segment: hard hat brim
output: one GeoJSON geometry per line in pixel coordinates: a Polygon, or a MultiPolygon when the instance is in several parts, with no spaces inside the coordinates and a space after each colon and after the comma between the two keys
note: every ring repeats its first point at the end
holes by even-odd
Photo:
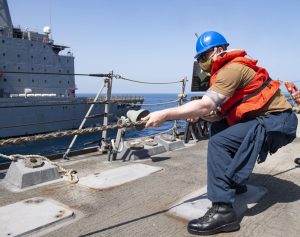
{"type": "Polygon", "coordinates": [[[219,44],[213,45],[209,45],[209,46],[204,48],[200,51],[198,51],[196,55],[195,54],[194,59],[196,59],[203,53],[204,53],[214,47],[223,46],[227,47],[228,45],[229,47],[229,43],[220,45],[219,44]]]}

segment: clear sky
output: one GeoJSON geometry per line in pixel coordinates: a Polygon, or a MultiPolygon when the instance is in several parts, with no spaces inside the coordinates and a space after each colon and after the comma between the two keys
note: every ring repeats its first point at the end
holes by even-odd
{"type": "MultiPolygon", "coordinates": [[[[107,73],[111,70],[120,75],[137,80],[160,82],[179,80],[186,76],[189,80],[186,91],[190,91],[192,68],[196,42],[195,31],[199,34],[208,30],[213,30],[221,32],[230,44],[229,48],[240,49],[245,49],[251,57],[258,59],[260,65],[266,67],[273,78],[287,81],[300,80],[298,69],[300,65],[300,0],[294,0],[150,0],[146,1],[140,0],[8,0],[13,24],[26,28],[42,31],[43,27],[50,24],[50,14],[53,37],[56,44],[70,45],[75,57],[75,73],[107,73]]],[[[113,93],[178,93],[180,89],[179,85],[157,86],[151,86],[125,82],[118,80],[113,82],[113,93]]],[[[100,88],[100,80],[96,78],[82,77],[77,77],[76,82],[79,93],[94,93],[100,88]]]]}

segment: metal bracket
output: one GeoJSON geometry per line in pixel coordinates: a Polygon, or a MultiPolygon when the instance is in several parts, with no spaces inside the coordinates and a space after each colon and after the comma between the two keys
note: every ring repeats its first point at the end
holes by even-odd
{"type": "MultiPolygon", "coordinates": [[[[115,160],[117,159],[117,154],[121,152],[123,148],[123,140],[122,138],[124,137],[126,130],[126,128],[119,128],[117,131],[116,140],[112,139],[110,145],[109,153],[108,157],[108,161],[115,160]],[[112,160],[111,158],[112,155],[112,160]]],[[[125,124],[130,123],[130,120],[127,118],[123,116],[117,121],[117,123],[120,127],[121,126],[125,124]]]]}

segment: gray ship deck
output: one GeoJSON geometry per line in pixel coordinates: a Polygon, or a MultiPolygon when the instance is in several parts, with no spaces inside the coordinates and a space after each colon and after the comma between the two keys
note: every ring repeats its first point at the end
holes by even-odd
{"type": "MultiPolygon", "coordinates": [[[[36,188],[18,193],[12,193],[0,186],[0,207],[33,197],[48,197],[68,206],[75,212],[75,218],[65,223],[58,230],[58,226],[52,225],[30,236],[96,236],[151,236],[174,237],[191,236],[186,229],[186,222],[167,215],[167,211],[170,206],[186,195],[206,185],[206,157],[207,141],[201,141],[195,145],[175,151],[163,153],[150,159],[138,161],[149,165],[163,167],[164,170],[123,185],[104,191],[98,191],[64,181],[36,188]]],[[[249,183],[266,187],[269,191],[259,202],[256,206],[246,212],[241,222],[241,231],[217,235],[219,236],[299,236],[300,230],[299,220],[300,206],[300,168],[296,167],[293,161],[300,153],[300,140],[296,139],[293,143],[283,148],[275,154],[269,157],[265,163],[256,166],[253,174],[250,179],[249,183]]],[[[79,177],[128,164],[123,162],[107,162],[107,157],[96,153],[74,157],[71,161],[64,163],[65,167],[76,169],[79,173],[79,177]]]]}

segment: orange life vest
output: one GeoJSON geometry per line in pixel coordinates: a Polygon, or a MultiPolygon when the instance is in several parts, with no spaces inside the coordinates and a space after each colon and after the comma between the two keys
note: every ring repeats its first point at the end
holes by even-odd
{"type": "Polygon", "coordinates": [[[221,107],[221,113],[225,116],[229,125],[237,124],[236,123],[243,119],[248,112],[256,111],[264,107],[267,103],[273,96],[280,87],[280,82],[272,80],[268,81],[269,77],[268,72],[264,68],[256,66],[258,60],[254,60],[247,58],[245,58],[246,52],[242,50],[236,50],[234,51],[227,52],[217,57],[212,66],[210,83],[211,87],[214,83],[219,72],[221,68],[232,63],[239,63],[249,67],[253,69],[256,73],[254,77],[250,83],[243,88],[238,89],[234,92],[233,96],[226,101],[221,107]],[[254,95],[240,103],[238,102],[250,94],[254,95]],[[260,88],[263,88],[260,92],[260,88]]]}
{"type": "Polygon", "coordinates": [[[293,82],[286,82],[284,83],[293,100],[295,101],[297,105],[300,105],[300,92],[296,86],[293,82]]]}

